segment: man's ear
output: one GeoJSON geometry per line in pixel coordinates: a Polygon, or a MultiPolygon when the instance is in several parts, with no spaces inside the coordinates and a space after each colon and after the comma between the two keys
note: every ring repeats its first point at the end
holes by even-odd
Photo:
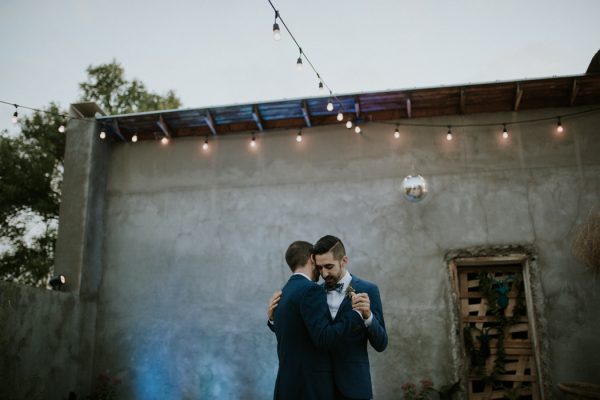
{"type": "Polygon", "coordinates": [[[344,255],[341,260],[340,264],[345,268],[347,266],[348,260],[349,262],[348,256],[344,255]]]}

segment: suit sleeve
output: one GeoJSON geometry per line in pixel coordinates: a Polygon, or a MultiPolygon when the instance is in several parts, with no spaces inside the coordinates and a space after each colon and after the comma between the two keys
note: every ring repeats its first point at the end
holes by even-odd
{"type": "Polygon", "coordinates": [[[275,333],[274,323],[273,325],[268,319],[267,321],[267,325],[272,332],[275,333]]]}
{"type": "Polygon", "coordinates": [[[369,295],[371,304],[371,311],[373,314],[373,320],[371,324],[367,329],[369,342],[374,349],[379,352],[384,351],[388,343],[388,338],[385,326],[382,307],[382,304],[378,287],[374,285],[374,288],[369,291],[369,295]]]}
{"type": "Polygon", "coordinates": [[[334,323],[332,323],[325,292],[322,287],[312,284],[303,297],[300,307],[300,312],[306,327],[314,344],[319,348],[329,349],[334,346],[339,339],[348,335],[354,329],[359,329],[364,325],[361,316],[356,312],[350,313],[340,320],[334,323]]]}

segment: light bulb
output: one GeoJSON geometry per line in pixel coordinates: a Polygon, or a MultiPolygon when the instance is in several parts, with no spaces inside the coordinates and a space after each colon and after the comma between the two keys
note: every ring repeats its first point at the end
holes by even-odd
{"type": "Polygon", "coordinates": [[[100,139],[104,140],[106,137],[106,133],[105,131],[101,131],[99,135],[100,139]]]}
{"type": "Polygon", "coordinates": [[[359,125],[356,125],[355,128],[355,133],[359,134],[361,133],[361,129],[359,125]]]}
{"type": "Polygon", "coordinates": [[[276,23],[274,23],[273,26],[273,36],[275,41],[279,41],[281,39],[281,35],[279,27],[280,26],[276,23]]]}
{"type": "Polygon", "coordinates": [[[135,143],[138,141],[138,137],[137,134],[134,134],[131,139],[132,142],[135,143]]]}
{"type": "Polygon", "coordinates": [[[330,98],[330,100],[328,102],[326,107],[327,111],[333,111],[334,107],[333,103],[330,98]]]}
{"type": "Polygon", "coordinates": [[[298,71],[302,71],[303,67],[302,58],[300,57],[298,57],[296,67],[298,71]]]}
{"type": "Polygon", "coordinates": [[[503,139],[508,139],[509,136],[506,126],[504,125],[502,136],[503,139]]]}
{"type": "Polygon", "coordinates": [[[16,110],[13,114],[12,118],[11,120],[13,124],[16,124],[18,121],[18,113],[16,110]]]}
{"type": "Polygon", "coordinates": [[[353,125],[352,122],[353,121],[348,120],[346,123],[346,127],[349,129],[351,129],[353,125]]]}
{"type": "Polygon", "coordinates": [[[163,145],[167,145],[169,142],[169,140],[166,136],[161,139],[161,144],[163,145]]]}
{"type": "Polygon", "coordinates": [[[296,137],[296,141],[298,142],[302,142],[302,133],[300,132],[299,131],[296,137]]]}
{"type": "Polygon", "coordinates": [[[400,138],[400,132],[398,127],[396,127],[394,134],[394,136],[396,139],[400,138]]]}
{"type": "Polygon", "coordinates": [[[449,142],[450,141],[453,139],[452,133],[450,128],[449,128],[447,133],[446,138],[449,142]]]}
{"type": "Polygon", "coordinates": [[[208,150],[209,146],[208,142],[208,138],[207,140],[206,138],[202,146],[203,150],[208,150]]]}
{"type": "Polygon", "coordinates": [[[340,111],[337,115],[337,121],[340,121],[340,123],[343,119],[343,113],[341,112],[340,111]]]}
{"type": "Polygon", "coordinates": [[[61,124],[58,129],[59,134],[60,133],[64,133],[65,131],[65,126],[62,124],[61,124]]]}
{"type": "Polygon", "coordinates": [[[257,145],[256,140],[254,136],[253,135],[250,143],[250,146],[254,148],[257,145]]]}
{"type": "Polygon", "coordinates": [[[562,133],[564,130],[564,129],[561,122],[560,117],[558,120],[557,127],[556,129],[558,133],[562,133]]]}

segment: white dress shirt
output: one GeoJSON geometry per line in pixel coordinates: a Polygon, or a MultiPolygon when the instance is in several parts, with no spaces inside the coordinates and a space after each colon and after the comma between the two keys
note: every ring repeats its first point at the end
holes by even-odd
{"type": "MultiPolygon", "coordinates": [[[[345,270],[345,275],[336,283],[342,283],[343,285],[341,292],[339,293],[335,290],[327,291],[327,301],[330,312],[333,320],[336,316],[341,304],[346,296],[346,291],[352,280],[352,276],[345,270]]],[[[366,327],[370,327],[373,317],[372,311],[370,317],[364,321],[366,327]]]]}

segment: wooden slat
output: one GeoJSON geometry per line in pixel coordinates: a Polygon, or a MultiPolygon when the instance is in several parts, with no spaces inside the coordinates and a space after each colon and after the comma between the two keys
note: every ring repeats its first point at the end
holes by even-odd
{"type": "Polygon", "coordinates": [[[263,122],[257,106],[258,105],[254,105],[253,109],[252,116],[257,126],[257,127],[261,132],[264,131],[263,122]]]}
{"type": "Polygon", "coordinates": [[[578,81],[577,79],[573,79],[571,91],[570,95],[569,106],[573,106],[575,102],[577,95],[579,91],[579,86],[578,81]]]}
{"type": "Polygon", "coordinates": [[[310,115],[307,104],[306,100],[303,100],[302,103],[302,111],[306,124],[307,127],[312,127],[311,118],[310,120],[310,115]]]}
{"type": "Polygon", "coordinates": [[[516,85],[516,90],[514,104],[513,110],[516,111],[518,111],[521,101],[523,94],[523,90],[519,84],[516,85]]]}
{"type": "Polygon", "coordinates": [[[213,136],[215,136],[217,135],[217,131],[215,122],[213,118],[212,114],[208,109],[204,118],[206,123],[210,130],[213,136]]]}

